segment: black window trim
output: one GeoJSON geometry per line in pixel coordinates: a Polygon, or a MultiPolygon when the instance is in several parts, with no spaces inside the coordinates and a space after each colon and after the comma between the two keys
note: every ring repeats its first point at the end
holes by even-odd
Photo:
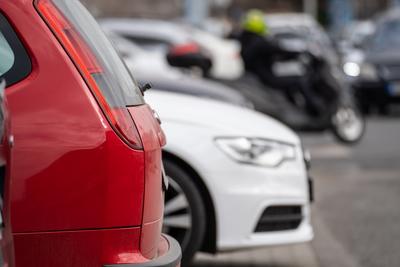
{"type": "Polygon", "coordinates": [[[10,23],[8,19],[0,11],[0,31],[3,35],[10,46],[14,54],[15,60],[13,65],[7,72],[0,76],[0,80],[4,79],[6,82],[6,87],[10,87],[10,86],[19,82],[25,79],[31,73],[32,69],[32,64],[29,56],[25,48],[10,23]]]}

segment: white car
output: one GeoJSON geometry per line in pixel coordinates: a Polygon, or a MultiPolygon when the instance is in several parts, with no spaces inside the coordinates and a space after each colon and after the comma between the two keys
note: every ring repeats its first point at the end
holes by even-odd
{"type": "Polygon", "coordinates": [[[206,48],[210,52],[213,61],[213,65],[211,71],[211,75],[216,78],[230,80],[234,80],[240,78],[244,73],[244,64],[241,57],[240,53],[241,49],[239,42],[231,40],[227,40],[212,34],[208,32],[190,27],[186,27],[186,30],[197,43],[201,46],[206,48]]]}
{"type": "Polygon", "coordinates": [[[108,30],[115,32],[140,45],[149,50],[156,51],[160,51],[166,53],[171,46],[181,45],[187,43],[195,42],[202,48],[210,54],[213,64],[211,68],[210,75],[215,78],[224,79],[235,79],[241,76],[244,71],[243,63],[240,54],[240,46],[237,42],[223,39],[204,31],[186,26],[179,25],[172,22],[144,19],[126,19],[111,18],[100,20],[102,27],[108,30]]]}
{"type": "Polygon", "coordinates": [[[146,50],[123,37],[111,31],[104,29],[107,36],[111,41],[120,55],[123,59],[126,65],[131,72],[135,73],[135,76],[140,77],[146,77],[150,74],[155,77],[169,79],[178,79],[185,75],[179,69],[170,66],[167,61],[164,53],[160,51],[150,51],[146,50]]]}
{"type": "Polygon", "coordinates": [[[292,130],[271,118],[251,110],[211,100],[157,91],[148,91],[144,97],[159,114],[168,141],[163,156],[166,173],[170,178],[170,188],[166,196],[164,230],[180,241],[184,253],[183,266],[188,263],[197,250],[213,253],[222,251],[261,246],[287,244],[310,241],[313,237],[313,230],[310,221],[310,184],[308,178],[305,158],[299,138],[292,130]]]}

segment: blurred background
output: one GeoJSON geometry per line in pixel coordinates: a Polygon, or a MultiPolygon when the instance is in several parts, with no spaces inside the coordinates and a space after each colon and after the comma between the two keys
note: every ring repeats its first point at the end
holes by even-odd
{"type": "Polygon", "coordinates": [[[337,0],[284,0],[280,1],[266,0],[207,0],[203,1],[189,0],[121,0],[114,1],[100,0],[84,0],[83,3],[87,5],[94,15],[101,17],[132,17],[147,18],[174,19],[184,17],[199,25],[206,23],[206,20],[211,18],[224,18],[236,15],[235,13],[244,11],[253,8],[258,8],[270,13],[277,12],[305,12],[317,18],[323,24],[330,27],[340,27],[349,23],[354,20],[370,19],[377,14],[391,7],[398,6],[400,1],[396,0],[368,1],[369,0],[351,0],[347,1],[337,0]]]}
{"type": "Polygon", "coordinates": [[[251,108],[280,120],[300,134],[304,146],[310,149],[312,157],[312,175],[315,181],[315,202],[312,208],[312,219],[315,232],[314,242],[304,244],[225,253],[214,255],[198,254],[194,266],[264,266],[281,267],[314,266],[369,267],[398,266],[400,262],[400,210],[397,205],[400,201],[400,127],[398,102],[400,98],[400,0],[279,0],[81,0],[99,21],[140,83],[152,82],[156,90],[171,91],[219,100],[251,108]],[[283,80],[290,80],[284,75],[306,77],[304,90],[299,92],[274,90],[275,85],[269,85],[249,73],[247,64],[241,58],[242,46],[235,38],[242,29],[243,16],[251,9],[258,9],[264,12],[268,30],[268,38],[273,38],[281,47],[311,57],[277,66],[277,72],[293,69],[294,74],[282,74],[283,80]],[[328,105],[319,98],[332,98],[314,91],[330,78],[338,89],[335,94],[338,98],[334,110],[319,108],[328,105]],[[314,100],[317,112],[308,112],[314,100]],[[195,58],[186,58],[187,54],[196,54],[195,58]]]}

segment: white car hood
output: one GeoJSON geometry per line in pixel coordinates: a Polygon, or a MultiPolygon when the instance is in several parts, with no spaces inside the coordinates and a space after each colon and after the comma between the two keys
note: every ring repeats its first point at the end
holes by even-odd
{"type": "Polygon", "coordinates": [[[172,122],[185,124],[198,125],[203,127],[207,127],[215,131],[216,134],[224,136],[240,136],[264,138],[295,144],[300,144],[300,140],[297,134],[286,126],[274,119],[263,114],[244,108],[211,100],[203,99],[179,94],[154,91],[147,91],[145,97],[146,101],[154,108],[159,115],[162,121],[166,123],[172,122]]]}

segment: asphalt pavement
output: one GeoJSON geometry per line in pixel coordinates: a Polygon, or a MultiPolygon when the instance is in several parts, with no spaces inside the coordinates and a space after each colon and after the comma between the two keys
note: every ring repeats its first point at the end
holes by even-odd
{"type": "Polygon", "coordinates": [[[198,255],[194,265],[198,267],[213,266],[252,267],[256,266],[279,267],[386,267],[400,266],[400,116],[390,118],[369,118],[367,132],[363,141],[357,146],[349,147],[338,144],[329,134],[303,134],[302,138],[305,146],[310,148],[313,158],[312,174],[315,180],[316,201],[313,205],[313,223],[315,231],[314,241],[306,244],[257,249],[211,256],[202,254],[198,255]]]}

